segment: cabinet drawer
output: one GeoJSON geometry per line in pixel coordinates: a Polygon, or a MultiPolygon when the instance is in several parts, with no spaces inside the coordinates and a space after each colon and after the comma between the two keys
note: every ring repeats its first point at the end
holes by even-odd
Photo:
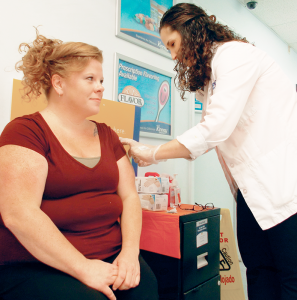
{"type": "Polygon", "coordinates": [[[203,220],[207,220],[206,229],[208,236],[208,242],[205,244],[197,247],[196,233],[197,229],[196,222],[202,220],[195,220],[181,224],[181,247],[182,257],[181,261],[182,285],[182,293],[190,290],[213,277],[219,274],[219,248],[220,246],[219,241],[220,215],[216,215],[203,220]],[[197,262],[199,256],[204,254],[207,253],[206,260],[208,264],[205,266],[198,269],[197,262]]]}
{"type": "Polygon", "coordinates": [[[213,278],[202,284],[189,291],[183,295],[183,300],[220,300],[220,275],[218,275],[213,278]]]}

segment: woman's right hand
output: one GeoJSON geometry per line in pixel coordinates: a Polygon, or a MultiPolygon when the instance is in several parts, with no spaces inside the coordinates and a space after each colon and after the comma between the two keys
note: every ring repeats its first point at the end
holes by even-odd
{"type": "Polygon", "coordinates": [[[91,259],[86,259],[86,262],[80,275],[78,278],[79,280],[88,286],[99,291],[111,300],[117,300],[110,286],[113,285],[118,275],[118,266],[99,260],[91,259]]]}

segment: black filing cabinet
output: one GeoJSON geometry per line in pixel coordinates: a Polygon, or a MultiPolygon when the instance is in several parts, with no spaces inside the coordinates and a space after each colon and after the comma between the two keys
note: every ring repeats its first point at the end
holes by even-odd
{"type": "Polygon", "coordinates": [[[141,254],[152,269],[158,280],[160,300],[166,299],[169,300],[220,300],[220,294],[219,257],[220,241],[220,209],[216,209],[203,211],[186,215],[179,216],[181,258],[179,259],[147,251],[141,250],[141,254]],[[204,224],[204,235],[207,231],[208,239],[208,243],[197,242],[197,233],[201,227],[200,224],[204,224]]]}

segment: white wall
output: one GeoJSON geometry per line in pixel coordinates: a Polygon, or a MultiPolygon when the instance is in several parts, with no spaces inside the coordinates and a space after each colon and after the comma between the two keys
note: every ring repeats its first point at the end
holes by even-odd
{"type": "MultiPolygon", "coordinates": [[[[135,45],[115,37],[116,11],[116,0],[53,0],[49,1],[41,0],[12,0],[0,2],[0,35],[1,45],[0,68],[0,133],[9,121],[13,78],[21,79],[22,75],[14,71],[14,64],[22,58],[18,51],[18,45],[23,42],[32,42],[35,36],[34,26],[42,25],[39,29],[40,33],[48,37],[56,38],[66,41],[81,41],[95,45],[103,50],[104,60],[105,93],[104,98],[112,100],[114,75],[114,53],[116,52],[150,64],[169,72],[173,72],[174,63],[166,58],[135,45]]],[[[187,203],[196,201],[201,203],[212,202],[217,206],[229,208],[234,216],[234,203],[215,153],[211,151],[193,163],[183,160],[174,160],[154,166],[139,169],[140,176],[148,171],[166,172],[170,174],[179,173],[178,180],[182,190],[182,200],[187,203]],[[194,175],[192,181],[189,175],[194,175]]],[[[196,4],[209,10],[234,28],[241,34],[271,55],[291,78],[293,82],[297,83],[297,56],[295,52],[288,53],[287,46],[269,29],[259,21],[236,0],[191,0],[196,4]]],[[[189,101],[184,102],[179,99],[179,94],[176,90],[174,100],[175,104],[174,123],[175,136],[181,133],[199,121],[200,114],[193,115],[193,102],[189,101]]],[[[153,144],[157,144],[165,142],[164,140],[141,138],[142,142],[153,144]]]]}

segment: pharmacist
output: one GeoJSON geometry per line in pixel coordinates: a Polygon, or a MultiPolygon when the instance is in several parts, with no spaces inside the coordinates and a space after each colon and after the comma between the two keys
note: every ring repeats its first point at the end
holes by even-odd
{"type": "Polygon", "coordinates": [[[129,139],[122,139],[123,144],[130,145],[130,154],[141,167],[167,159],[182,158],[193,160],[211,149],[215,149],[234,197],[237,201],[237,226],[239,248],[244,263],[247,268],[248,294],[250,300],[264,299],[290,300],[297,299],[297,127],[297,96],[295,87],[276,63],[263,51],[248,43],[246,39],[241,38],[225,26],[216,23],[215,17],[209,16],[200,8],[192,4],[182,3],[174,6],[165,13],[160,23],[160,33],[162,41],[170,51],[172,58],[176,63],[178,86],[183,99],[185,91],[204,90],[203,112],[201,122],[174,140],[159,146],[144,145],[129,139]]]}

